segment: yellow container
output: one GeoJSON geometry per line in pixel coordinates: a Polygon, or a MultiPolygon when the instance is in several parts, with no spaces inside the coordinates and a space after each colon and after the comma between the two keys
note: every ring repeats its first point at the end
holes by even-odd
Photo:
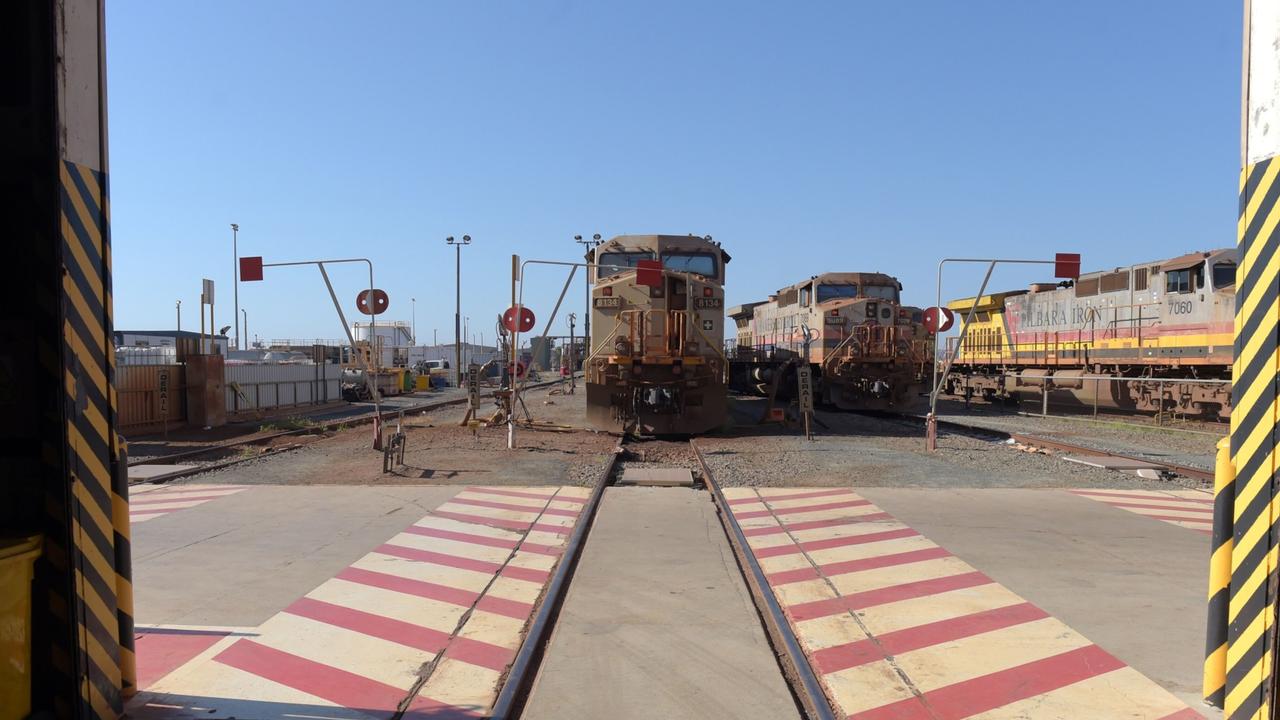
{"type": "Polygon", "coordinates": [[[19,720],[28,716],[31,709],[31,631],[32,583],[35,559],[40,555],[41,541],[40,535],[21,539],[0,539],[0,720],[19,720]]]}
{"type": "Polygon", "coordinates": [[[415,389],[419,391],[431,389],[431,378],[430,374],[418,374],[415,379],[415,389]]]}

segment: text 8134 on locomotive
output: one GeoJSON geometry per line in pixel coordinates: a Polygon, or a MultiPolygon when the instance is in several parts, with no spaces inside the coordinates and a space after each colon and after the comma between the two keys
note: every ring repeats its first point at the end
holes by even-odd
{"type": "Polygon", "coordinates": [[[735,307],[729,313],[737,326],[736,346],[731,357],[731,384],[740,391],[767,395],[772,384],[786,397],[790,396],[795,383],[781,376],[798,363],[809,363],[817,376],[817,400],[846,410],[903,409],[916,403],[930,365],[931,337],[923,328],[920,310],[900,304],[901,285],[894,277],[880,273],[845,272],[825,273],[778,291],[769,300],[735,307]]]}
{"type": "Polygon", "coordinates": [[[723,353],[724,319],[723,288],[729,255],[708,237],[664,235],[616,236],[588,254],[588,263],[594,263],[591,317],[591,343],[585,368],[589,425],[597,429],[655,435],[704,433],[722,426],[727,420],[726,363],[723,353]]]}

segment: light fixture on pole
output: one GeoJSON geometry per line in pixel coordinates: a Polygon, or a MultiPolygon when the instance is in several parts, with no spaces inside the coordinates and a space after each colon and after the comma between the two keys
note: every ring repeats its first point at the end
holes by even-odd
{"type": "Polygon", "coordinates": [[[455,313],[455,386],[461,387],[462,371],[461,323],[460,302],[460,257],[461,247],[471,243],[471,236],[463,235],[461,241],[457,241],[453,236],[448,236],[446,240],[447,244],[454,246],[456,253],[455,284],[456,294],[455,313]]]}
{"type": "MultiPolygon", "coordinates": [[[[592,309],[591,304],[592,264],[589,258],[585,268],[585,291],[586,303],[584,315],[583,336],[588,349],[590,345],[590,321],[592,309]]],[[[587,256],[602,242],[600,233],[595,233],[590,240],[584,240],[581,235],[574,235],[575,242],[584,245],[587,256]]]]}
{"type": "MultiPolygon", "coordinates": [[[[238,255],[238,231],[239,227],[237,223],[231,223],[230,226],[233,231],[233,292],[235,308],[233,316],[233,321],[238,325],[240,317],[238,301],[239,264],[238,255]]],[[[241,339],[241,333],[238,326],[236,332],[237,345],[237,349],[243,349],[241,339]]]]}
{"type": "Polygon", "coordinates": [[[416,346],[416,298],[411,298],[411,333],[412,337],[411,341],[412,345],[416,346]]]}
{"type": "Polygon", "coordinates": [[[180,299],[176,301],[177,323],[177,330],[181,332],[181,301],[180,299]]]}

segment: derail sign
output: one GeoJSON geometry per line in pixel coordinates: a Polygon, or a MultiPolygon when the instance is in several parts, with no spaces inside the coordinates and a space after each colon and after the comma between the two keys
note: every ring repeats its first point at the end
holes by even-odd
{"type": "Polygon", "coordinates": [[[239,259],[240,281],[263,281],[263,259],[260,255],[255,257],[242,257],[239,259]]]}
{"type": "Polygon", "coordinates": [[[1081,260],[1080,254],[1076,253],[1056,253],[1055,258],[1055,277],[1061,279],[1078,279],[1080,274],[1081,260]]]}

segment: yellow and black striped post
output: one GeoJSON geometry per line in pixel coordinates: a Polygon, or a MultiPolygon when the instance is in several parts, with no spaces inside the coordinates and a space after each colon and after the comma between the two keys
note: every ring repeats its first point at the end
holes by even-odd
{"type": "MultiPolygon", "coordinates": [[[[1239,202],[1237,280],[1230,447],[1234,478],[1217,496],[1231,495],[1230,575],[1228,586],[1224,681],[1222,695],[1225,720],[1272,720],[1275,710],[1274,693],[1277,557],[1276,431],[1280,410],[1277,400],[1277,354],[1280,278],[1280,160],[1280,135],[1273,130],[1280,120],[1280,0],[1245,0],[1242,87],[1242,155],[1239,202]]],[[[1214,567],[1216,571],[1227,541],[1215,534],[1214,567]]],[[[1211,644],[1216,623],[1211,617],[1209,629],[1211,644]]],[[[1206,661],[1206,690],[1210,689],[1209,665],[1206,661]]],[[[1210,582],[1219,583],[1221,579],[1215,572],[1210,582]]]]}
{"type": "Polygon", "coordinates": [[[1206,655],[1203,678],[1203,697],[1207,703],[1216,707],[1223,707],[1225,691],[1227,659],[1227,644],[1233,539],[1232,526],[1234,511],[1234,468],[1231,462],[1230,443],[1229,437],[1218,442],[1215,469],[1214,507],[1209,580],[1206,655]]]}
{"type": "Polygon", "coordinates": [[[122,712],[121,625],[117,592],[116,505],[123,505],[127,520],[127,498],[117,500],[114,470],[119,470],[115,432],[114,351],[111,322],[110,263],[105,174],[71,161],[61,162],[63,297],[64,418],[70,476],[74,585],[78,614],[76,618],[80,660],[79,683],[82,701],[96,717],[116,717],[122,712]]]}
{"type": "Polygon", "coordinates": [[[122,695],[127,698],[136,693],[137,678],[134,630],[131,552],[131,537],[128,498],[127,444],[121,436],[116,435],[116,456],[113,478],[112,511],[115,553],[115,580],[119,644],[119,660],[122,695]]]}

